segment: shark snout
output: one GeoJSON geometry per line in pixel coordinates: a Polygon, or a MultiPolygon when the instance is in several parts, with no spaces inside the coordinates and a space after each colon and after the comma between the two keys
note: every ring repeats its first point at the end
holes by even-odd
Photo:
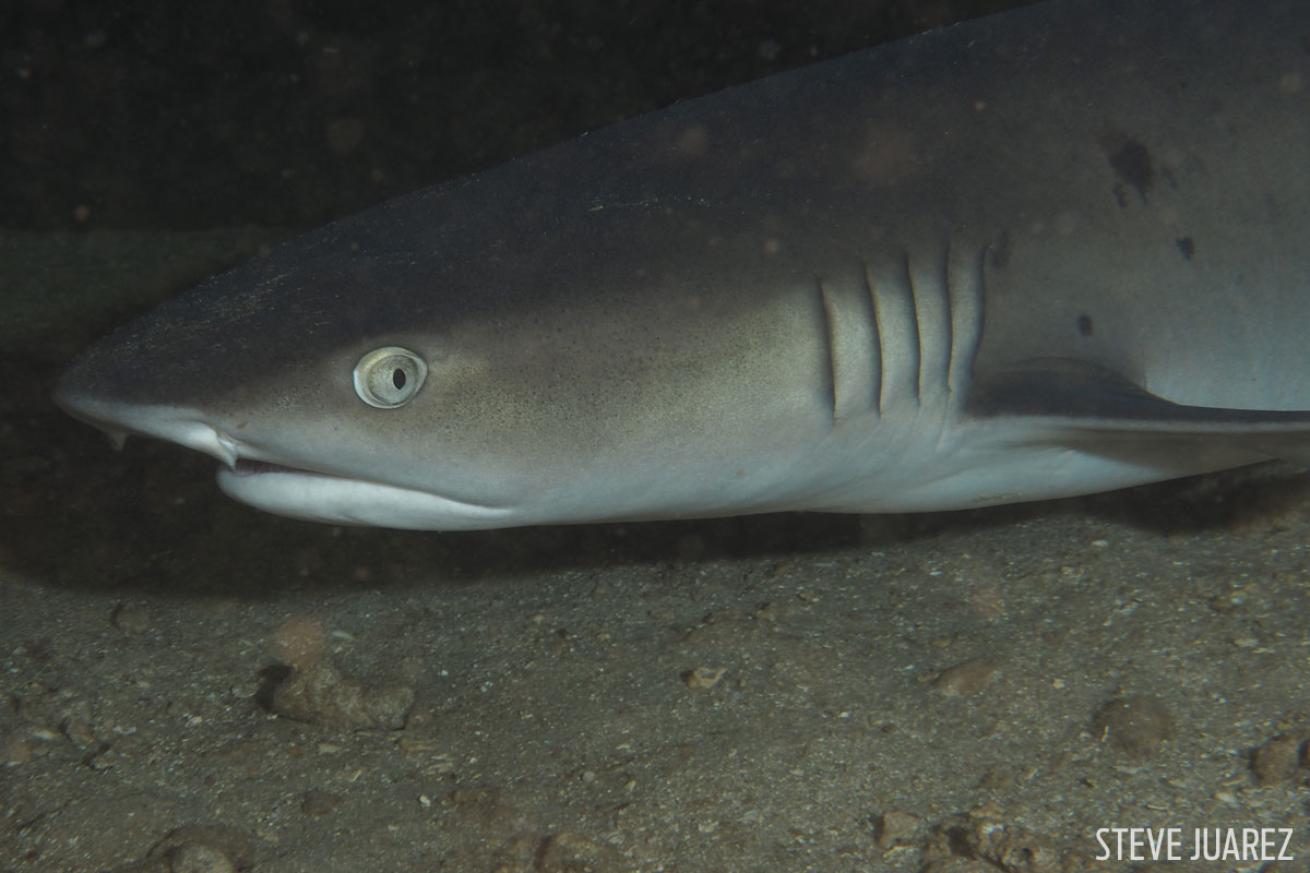
{"type": "Polygon", "coordinates": [[[120,446],[129,433],[153,437],[178,444],[210,455],[229,467],[234,467],[241,454],[239,442],[204,421],[202,413],[192,408],[167,405],[138,404],[106,399],[80,387],[66,376],[57,386],[52,398],[55,404],[68,414],[105,432],[116,446],[120,446]]]}

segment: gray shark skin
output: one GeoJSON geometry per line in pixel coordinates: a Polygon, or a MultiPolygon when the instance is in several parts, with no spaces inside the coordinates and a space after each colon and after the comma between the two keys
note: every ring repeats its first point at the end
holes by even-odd
{"type": "Polygon", "coordinates": [[[1310,459],[1310,3],[1296,0],[1051,0],[678,104],[480,174],[414,193],[320,229],[182,295],[91,347],[62,377],[55,400],[71,414],[112,432],[159,436],[220,458],[219,485],[234,498],[280,514],[332,522],[441,530],[784,511],[934,511],[1074,495],[1280,458],[1310,459]]]}

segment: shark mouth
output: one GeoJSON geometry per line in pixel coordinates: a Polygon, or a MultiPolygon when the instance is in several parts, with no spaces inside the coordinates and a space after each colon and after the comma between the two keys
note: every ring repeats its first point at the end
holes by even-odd
{"type": "Polygon", "coordinates": [[[513,521],[514,509],[476,504],[418,490],[332,474],[308,471],[267,462],[241,459],[231,467],[220,467],[216,478],[220,489],[234,499],[272,513],[307,520],[340,524],[377,526],[404,529],[462,530],[501,527],[513,521]]]}
{"type": "Polygon", "coordinates": [[[290,473],[304,475],[326,476],[337,478],[348,478],[329,473],[324,473],[282,464],[238,456],[237,460],[230,468],[230,474],[236,478],[278,473],[290,473]]]}
{"type": "Polygon", "coordinates": [[[463,530],[493,528],[514,524],[515,510],[511,507],[487,505],[343,474],[289,466],[272,459],[271,453],[246,444],[204,422],[204,413],[192,408],[160,405],[115,403],[58,391],[55,402],[69,414],[107,433],[119,448],[130,434],[159,438],[212,456],[222,463],[216,478],[220,489],[233,499],[272,513],[317,522],[410,529],[463,530]]]}

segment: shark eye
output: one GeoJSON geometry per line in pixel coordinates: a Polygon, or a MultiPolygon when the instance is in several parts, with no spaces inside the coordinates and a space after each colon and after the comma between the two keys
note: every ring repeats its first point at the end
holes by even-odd
{"type": "Polygon", "coordinates": [[[371,406],[386,409],[403,406],[413,398],[420,388],[427,374],[427,364],[415,353],[402,347],[382,347],[365,354],[357,363],[353,372],[353,381],[356,392],[360,399],[371,406]]]}

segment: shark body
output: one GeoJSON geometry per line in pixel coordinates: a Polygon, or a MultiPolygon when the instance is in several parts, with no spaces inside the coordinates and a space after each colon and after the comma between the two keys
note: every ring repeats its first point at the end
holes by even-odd
{"type": "Polygon", "coordinates": [[[1051,0],[698,98],[466,178],[404,196],[323,228],[191,290],[93,346],[62,377],[55,400],[69,412],[109,431],[158,436],[220,458],[219,485],[231,496],[276,513],[331,522],[442,530],[800,510],[855,512],[940,510],[1075,495],[1280,458],[1310,458],[1310,5],[1300,0],[1051,0]]]}

